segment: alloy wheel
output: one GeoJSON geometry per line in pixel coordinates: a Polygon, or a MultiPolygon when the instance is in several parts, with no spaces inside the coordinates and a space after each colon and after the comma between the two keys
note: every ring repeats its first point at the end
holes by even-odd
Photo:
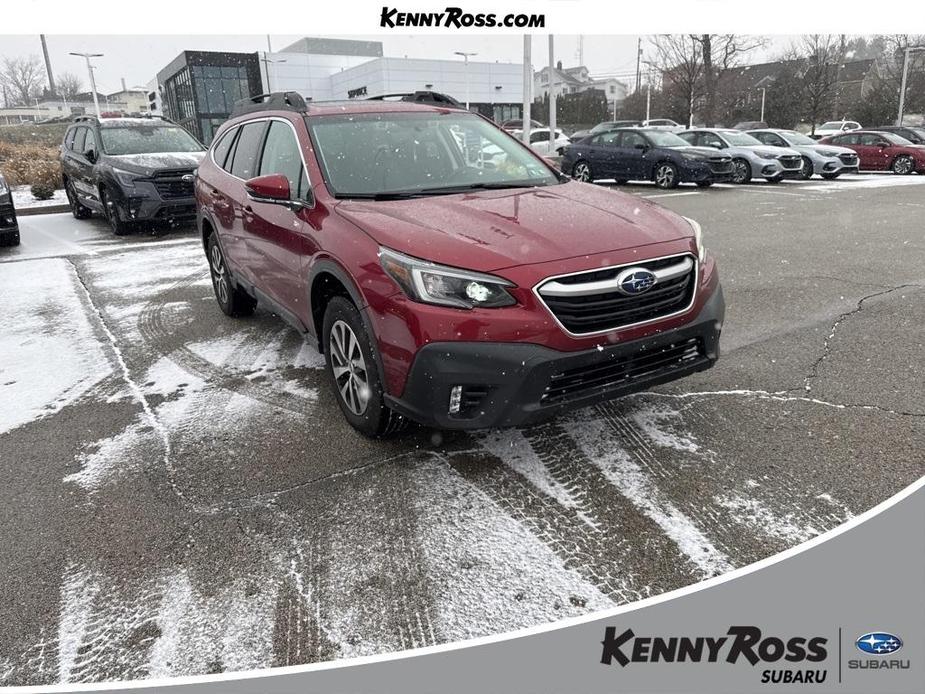
{"type": "Polygon", "coordinates": [[[370,397],[369,377],[366,364],[359,341],[350,326],[342,320],[337,320],[331,328],[329,345],[332,370],[337,388],[344,403],[353,414],[361,416],[366,412],[370,397]]]}
{"type": "Polygon", "coordinates": [[[590,168],[585,162],[580,162],[574,167],[573,178],[582,182],[589,182],[591,178],[591,173],[590,168]]]}
{"type": "Polygon", "coordinates": [[[210,256],[210,264],[213,286],[220,303],[224,306],[228,305],[229,297],[229,289],[227,273],[219,246],[216,243],[212,248],[210,256]]]}
{"type": "Polygon", "coordinates": [[[675,177],[675,171],[670,165],[664,164],[659,166],[656,172],[655,181],[657,186],[663,188],[668,188],[673,185],[675,177]]]}
{"type": "Polygon", "coordinates": [[[813,176],[814,170],[813,164],[811,160],[807,158],[804,158],[802,163],[801,176],[804,180],[808,180],[813,176]]]}
{"type": "Polygon", "coordinates": [[[896,174],[905,175],[909,174],[912,172],[914,164],[911,158],[906,156],[901,156],[895,160],[892,168],[896,174]]]}
{"type": "Polygon", "coordinates": [[[733,163],[733,183],[741,183],[747,180],[749,172],[748,164],[742,160],[735,160],[733,163]]]}

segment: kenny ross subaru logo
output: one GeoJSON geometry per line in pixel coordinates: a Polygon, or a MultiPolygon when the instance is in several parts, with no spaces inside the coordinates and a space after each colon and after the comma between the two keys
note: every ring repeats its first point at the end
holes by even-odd
{"type": "Polygon", "coordinates": [[[654,273],[644,268],[634,267],[622,271],[617,277],[618,291],[626,295],[632,296],[641,294],[647,292],[656,283],[657,279],[654,273]]]}
{"type": "Polygon", "coordinates": [[[894,653],[902,647],[903,643],[899,637],[889,633],[883,632],[871,632],[860,636],[856,641],[856,645],[858,649],[865,653],[873,655],[886,655],[894,653]]]}

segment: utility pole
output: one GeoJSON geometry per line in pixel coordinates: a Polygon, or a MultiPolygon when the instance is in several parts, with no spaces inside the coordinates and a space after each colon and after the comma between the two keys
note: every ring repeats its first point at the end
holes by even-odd
{"type": "MultiPolygon", "coordinates": [[[[285,63],[287,59],[276,59],[268,58],[269,54],[265,52],[265,56],[260,60],[266,64],[267,78],[267,93],[273,93],[273,86],[271,82],[271,76],[270,78],[271,70],[270,65],[274,65],[278,63],[285,63]]],[[[276,74],[276,69],[274,66],[273,71],[273,77],[275,82],[276,74]]]]}
{"type": "Polygon", "coordinates": [[[523,74],[522,141],[529,146],[530,141],[531,119],[531,96],[533,76],[531,57],[532,47],[532,37],[528,34],[524,34],[523,61],[523,74]]]}
{"type": "Polygon", "coordinates": [[[638,92],[640,87],[640,76],[641,78],[640,68],[641,56],[643,51],[641,46],[642,38],[639,36],[637,44],[637,54],[636,69],[635,92],[639,93],[638,92]]]}
{"type": "Polygon", "coordinates": [[[766,87],[761,87],[762,94],[760,118],[758,119],[762,122],[764,122],[765,108],[766,91],[766,87]]]}
{"type": "Polygon", "coordinates": [[[43,52],[49,87],[49,92],[52,94],[56,94],[56,88],[49,54],[46,39],[44,34],[40,34],[40,38],[43,52]]]}
{"type": "Polygon", "coordinates": [[[454,54],[464,57],[465,68],[464,66],[466,85],[466,103],[465,101],[466,110],[470,110],[470,79],[468,67],[468,61],[469,57],[477,56],[477,53],[471,52],[455,51],[454,54]]]}
{"type": "Polygon", "coordinates": [[[553,78],[555,66],[554,51],[554,37],[551,33],[548,38],[549,58],[549,104],[549,117],[548,121],[549,127],[549,155],[551,156],[555,153],[556,131],[556,105],[556,98],[553,78]]]}
{"type": "Polygon", "coordinates": [[[901,127],[903,123],[903,119],[905,100],[905,95],[907,84],[910,53],[921,51],[925,51],[925,46],[907,46],[903,52],[903,63],[901,83],[899,97],[898,113],[896,125],[901,127]]]}
{"type": "Polygon", "coordinates": [[[70,55],[81,57],[85,58],[88,72],[90,85],[97,117],[98,119],[101,114],[98,97],[94,74],[94,69],[91,63],[91,58],[99,57],[103,57],[104,54],[83,53],[71,52],[70,55]]]}

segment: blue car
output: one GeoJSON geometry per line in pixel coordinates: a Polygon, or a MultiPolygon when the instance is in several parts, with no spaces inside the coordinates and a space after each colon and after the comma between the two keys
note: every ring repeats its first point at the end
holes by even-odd
{"type": "Polygon", "coordinates": [[[673,133],[660,130],[640,128],[627,128],[604,132],[568,146],[565,150],[561,164],[563,171],[577,180],[588,182],[600,179],[614,179],[619,185],[628,181],[653,181],[659,188],[670,189],[687,182],[706,188],[716,182],[731,180],[733,172],[732,158],[713,149],[694,147],[673,133]]]}

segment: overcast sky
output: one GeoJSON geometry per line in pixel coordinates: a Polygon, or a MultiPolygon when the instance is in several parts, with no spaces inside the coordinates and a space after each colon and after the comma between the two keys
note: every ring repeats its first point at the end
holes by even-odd
{"type": "MultiPolygon", "coordinates": [[[[97,86],[102,93],[120,90],[120,79],[124,78],[129,88],[144,87],[170,61],[184,50],[221,50],[247,52],[267,50],[267,37],[255,35],[222,36],[182,35],[148,36],[77,36],[51,35],[47,38],[54,73],[71,72],[87,82],[84,59],[68,55],[71,51],[103,53],[105,57],[95,59],[97,86]]],[[[478,52],[476,60],[522,62],[523,37],[514,35],[494,36],[398,36],[347,36],[341,37],[381,40],[384,46],[384,54],[389,57],[462,59],[453,55],[454,51],[478,52]]],[[[584,36],[584,62],[595,75],[612,74],[631,84],[635,68],[637,36],[584,36]]],[[[0,35],[0,56],[42,56],[39,36],[20,36],[0,35]]],[[[556,58],[566,66],[578,64],[578,36],[556,36],[556,58]]],[[[546,35],[535,35],[533,41],[533,64],[537,68],[548,63],[548,44],[546,35]]],[[[278,51],[304,35],[272,35],[270,39],[273,49],[278,51]]],[[[755,56],[755,60],[764,60],[789,43],[789,37],[776,37],[771,48],[755,56]]],[[[648,50],[648,39],[643,37],[643,47],[648,50]]]]}

